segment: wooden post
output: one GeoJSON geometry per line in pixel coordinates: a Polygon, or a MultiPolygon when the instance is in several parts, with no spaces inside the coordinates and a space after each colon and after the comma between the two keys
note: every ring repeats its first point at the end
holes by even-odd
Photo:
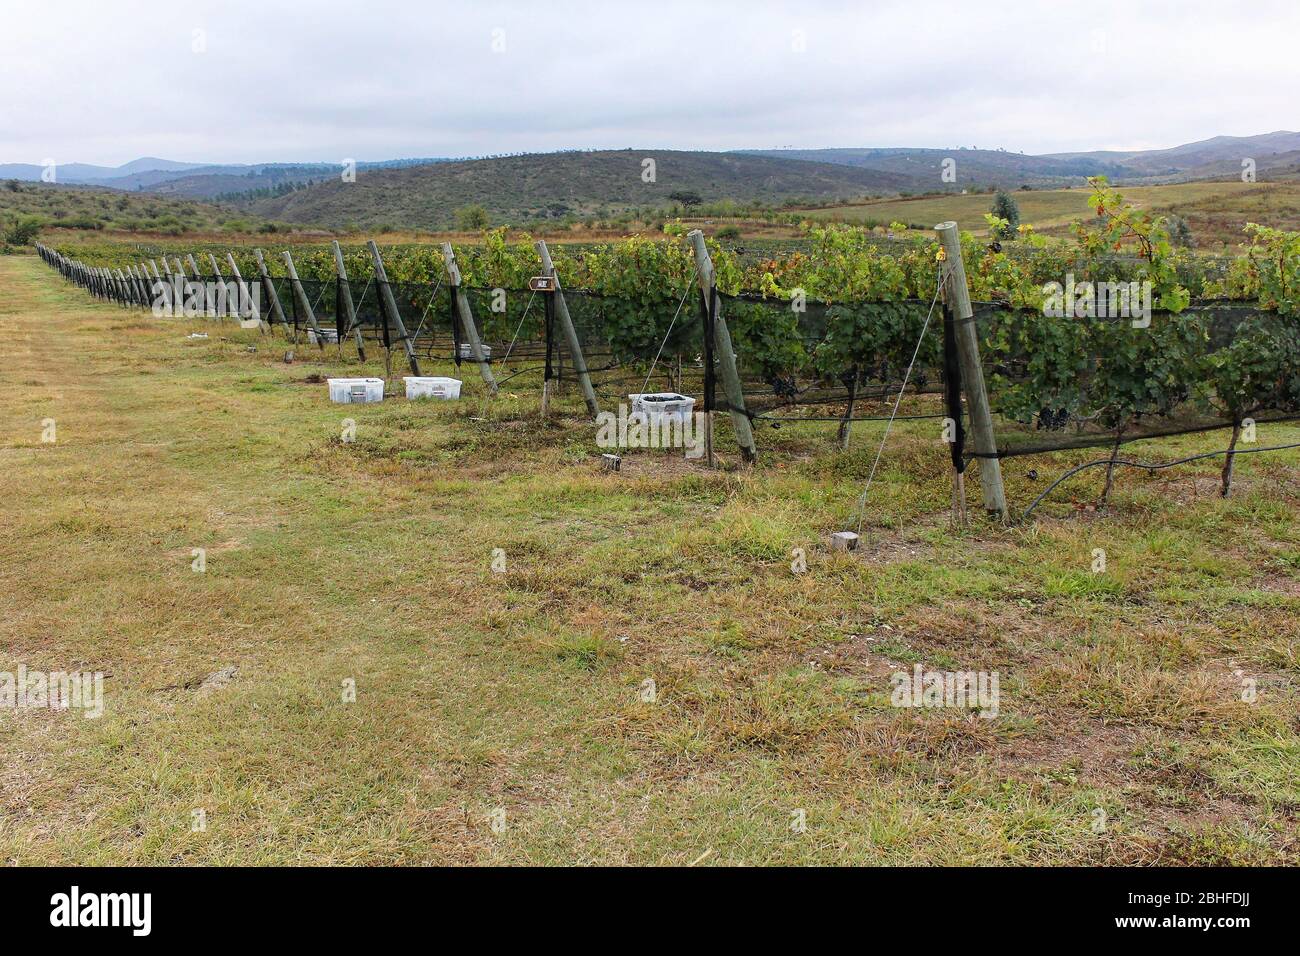
{"type": "Polygon", "coordinates": [[[1007,515],[1007,506],[990,407],[985,386],[978,344],[978,337],[965,274],[958,225],[947,220],[935,227],[946,256],[944,263],[946,274],[944,290],[956,323],[955,335],[963,385],[970,416],[974,450],[980,461],[980,480],[986,512],[1005,522],[1007,515]]]}
{"type": "Polygon", "coordinates": [[[380,252],[374,240],[369,240],[368,246],[372,256],[381,303],[387,316],[400,335],[413,375],[421,376],[420,368],[413,343],[407,333],[391,290],[380,252]]]}
{"type": "Polygon", "coordinates": [[[149,303],[145,291],[133,266],[128,263],[125,270],[128,283],[132,291],[132,299],[139,306],[143,308],[147,308],[149,303]]]}
{"type": "Polygon", "coordinates": [[[128,283],[132,293],[132,300],[142,307],[147,307],[148,303],[144,291],[134,267],[128,263],[125,271],[128,283]]]}
{"type": "MultiPolygon", "coordinates": [[[[209,296],[205,285],[203,291],[203,307],[205,315],[209,317],[214,317],[215,310],[213,302],[209,296]]],[[[186,255],[186,257],[196,280],[202,283],[202,277],[196,261],[191,253],[186,255]]]]}
{"type": "Polygon", "coordinates": [[[142,299],[143,303],[146,308],[152,308],[153,302],[153,280],[149,278],[146,271],[137,265],[131,267],[136,277],[142,292],[142,299]]]}
{"type": "Polygon", "coordinates": [[[534,245],[542,261],[543,273],[554,278],[555,282],[554,300],[555,314],[561,326],[589,414],[594,418],[600,413],[599,404],[591,382],[580,340],[572,321],[556,271],[545,242],[539,239],[534,245]]]}
{"type": "MultiPolygon", "coordinates": [[[[239,290],[241,307],[244,302],[252,303],[252,298],[232,253],[227,252],[226,256],[228,264],[235,278],[239,290]]],[[[263,317],[260,302],[257,305],[256,315],[250,316],[245,316],[236,308],[236,318],[240,320],[242,328],[245,318],[257,318],[259,330],[264,333],[269,327],[269,322],[263,317]]]]}
{"type": "Polygon", "coordinates": [[[314,333],[318,347],[323,353],[325,344],[323,334],[316,319],[310,302],[302,286],[290,253],[287,249],[282,255],[288,272],[293,292],[301,308],[304,312],[311,328],[314,333]]]}
{"type": "Polygon", "coordinates": [[[261,279],[271,307],[272,314],[282,324],[287,334],[292,334],[292,330],[285,316],[273,282],[267,269],[262,250],[255,248],[254,253],[260,272],[261,279]]]}
{"type": "Polygon", "coordinates": [[[350,332],[354,334],[359,358],[362,363],[366,361],[364,345],[361,329],[357,323],[354,303],[351,295],[350,284],[346,270],[345,261],[339,244],[336,240],[332,243],[336,266],[336,272],[340,285],[340,289],[345,321],[345,326],[343,331],[340,335],[339,347],[341,356],[342,346],[342,338],[350,332]]]}
{"type": "MultiPolygon", "coordinates": [[[[733,427],[743,460],[748,464],[757,460],[757,454],[750,421],[745,412],[743,390],[736,363],[736,358],[731,338],[723,316],[720,303],[716,303],[714,322],[714,346],[728,403],[731,409],[733,427]]],[[[693,245],[697,266],[699,286],[704,295],[706,306],[713,307],[716,299],[714,268],[701,230],[693,230],[687,235],[693,245]]]]}
{"type": "Polygon", "coordinates": [[[223,317],[223,312],[229,314],[228,298],[229,293],[222,275],[215,255],[209,252],[208,256],[213,272],[214,279],[217,284],[211,291],[210,300],[214,315],[219,319],[223,317]]]}
{"type": "Polygon", "coordinates": [[[497,386],[482,345],[468,300],[461,288],[461,276],[455,257],[454,251],[450,242],[444,242],[442,246],[445,266],[455,306],[462,328],[467,336],[472,359],[478,364],[481,376],[492,394],[496,394],[497,386]]]}
{"type": "Polygon", "coordinates": [[[151,281],[155,286],[155,295],[160,287],[163,301],[172,316],[176,315],[173,300],[173,294],[169,278],[164,279],[158,268],[156,261],[151,259],[142,269],[148,279],[151,266],[153,275],[151,281]]]}

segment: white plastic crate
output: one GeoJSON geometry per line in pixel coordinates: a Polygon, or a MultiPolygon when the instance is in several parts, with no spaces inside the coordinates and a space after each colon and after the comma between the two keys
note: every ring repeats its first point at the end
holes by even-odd
{"type": "Polygon", "coordinates": [[[644,414],[648,422],[657,422],[663,419],[685,421],[692,415],[695,402],[694,398],[676,393],[634,393],[629,395],[632,413],[644,414]]]}
{"type": "MultiPolygon", "coordinates": [[[[337,329],[321,328],[321,337],[325,344],[338,344],[338,333],[337,329]]],[[[308,342],[313,345],[317,344],[317,337],[314,329],[308,329],[307,334],[308,342]]]]}
{"type": "MultiPolygon", "coordinates": [[[[474,360],[472,349],[469,343],[459,343],[459,356],[462,361],[474,360]]],[[[481,345],[484,360],[490,360],[491,356],[491,347],[487,345],[481,345]]]]}
{"type": "Polygon", "coordinates": [[[404,378],[406,385],[406,395],[407,399],[428,398],[450,400],[459,399],[462,382],[454,378],[430,376],[409,376],[404,378]]]}
{"type": "Polygon", "coordinates": [[[337,403],[369,403],[382,402],[384,395],[384,380],[380,378],[327,378],[330,400],[337,403]]]}

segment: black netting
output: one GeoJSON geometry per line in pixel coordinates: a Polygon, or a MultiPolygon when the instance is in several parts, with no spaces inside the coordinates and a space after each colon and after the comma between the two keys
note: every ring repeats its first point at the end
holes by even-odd
{"type": "MultiPolygon", "coordinates": [[[[622,298],[581,291],[564,290],[564,299],[597,396],[613,398],[648,391],[680,392],[698,398],[702,397],[705,364],[703,326],[691,294],[684,292],[676,296],[647,299],[622,298]]],[[[559,323],[553,333],[555,373],[560,382],[575,372],[575,361],[559,323]]]]}
{"type": "MultiPolygon", "coordinates": [[[[954,462],[988,453],[1006,457],[1223,428],[1250,419],[1257,423],[1300,419],[1300,321],[1237,302],[1197,301],[1179,314],[1134,310],[1136,317],[1105,319],[1014,310],[996,303],[977,303],[973,320],[997,438],[995,453],[966,447],[956,331],[963,328],[936,302],[830,303],[716,294],[708,300],[693,289],[666,289],[624,297],[567,289],[563,296],[526,290],[465,287],[459,291],[498,382],[529,374],[564,385],[585,369],[605,406],[642,391],[672,391],[695,397],[698,409],[736,410],[758,423],[892,418],[951,418],[954,462]],[[739,388],[733,391],[721,357],[726,336],[735,354],[739,388]],[[583,356],[574,351],[559,316],[565,305],[583,356]]],[[[462,364],[475,361],[455,291],[443,282],[397,283],[303,279],[297,289],[287,277],[245,279],[261,288],[262,315],[273,323],[272,291],[290,327],[303,336],[313,323],[350,345],[355,338],[400,352],[407,340],[420,357],[462,364]],[[349,325],[345,291],[350,294],[355,323],[349,325]]],[[[147,305],[155,290],[123,272],[96,269],[41,249],[50,264],[103,299],[147,305]]]]}
{"type": "Polygon", "coordinates": [[[1148,438],[1228,427],[1247,417],[1258,423],[1300,418],[1300,322],[1238,303],[1200,302],[1177,314],[1155,312],[1147,318],[1064,318],[983,305],[976,312],[983,368],[995,422],[1000,458],[1069,448],[1102,446],[1148,438]]]}
{"type": "MultiPolygon", "coordinates": [[[[887,415],[908,377],[899,417],[942,417],[942,412],[933,401],[916,401],[916,397],[942,391],[943,347],[942,323],[938,304],[916,300],[884,303],[826,303],[718,294],[718,302],[732,342],[742,386],[745,410],[757,419],[841,420],[847,418],[875,418],[887,415]]],[[[716,407],[730,407],[724,396],[719,396],[716,407]]]]}

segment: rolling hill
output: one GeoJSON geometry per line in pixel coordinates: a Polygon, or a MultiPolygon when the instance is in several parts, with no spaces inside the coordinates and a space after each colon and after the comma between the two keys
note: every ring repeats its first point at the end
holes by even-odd
{"type": "Polygon", "coordinates": [[[1031,155],[1000,150],[962,149],[851,148],[744,151],[752,155],[834,163],[911,175],[918,180],[916,188],[928,191],[979,185],[993,185],[1001,187],[1078,185],[1083,176],[1105,175],[1118,184],[1154,183],[1240,177],[1242,158],[1254,158],[1260,179],[1277,170],[1279,178],[1294,178],[1294,168],[1300,156],[1300,132],[1279,131],[1246,137],[1220,136],[1167,149],[1138,151],[1100,151],[1031,155]],[[946,187],[939,178],[940,163],[951,156],[957,163],[957,183],[946,187]]]}
{"type": "MultiPolygon", "coordinates": [[[[922,194],[976,192],[986,187],[1053,189],[1079,187],[1086,176],[1105,175],[1121,186],[1240,181],[1243,158],[1254,159],[1259,182],[1300,181],[1300,133],[1278,131],[1254,136],[1219,136],[1162,150],[1080,152],[1033,155],[999,149],[861,148],[750,150],[723,152],[625,149],[505,155],[471,159],[420,158],[358,163],[356,182],[342,182],[338,163],[196,164],[146,157],[115,167],[76,163],[58,166],[58,185],[80,184],[154,196],[225,203],[250,216],[312,226],[438,230],[454,226],[456,209],[470,204],[483,206],[494,223],[529,224],[587,218],[611,218],[631,210],[661,210],[674,204],[674,194],[693,193],[706,203],[838,206],[853,202],[855,210],[828,210],[833,217],[874,217],[879,210],[858,206],[864,199],[922,194]],[[956,182],[945,182],[942,173],[946,159],[955,161],[956,182]],[[654,178],[642,177],[647,158],[655,161],[654,178]]],[[[41,167],[30,164],[0,164],[0,180],[40,180],[41,167]]]]}
{"type": "Polygon", "coordinates": [[[733,153],[650,150],[621,150],[521,155],[405,168],[366,171],[353,183],[327,181],[284,195],[255,200],[242,206],[261,216],[289,222],[331,226],[399,224],[407,228],[438,229],[453,225],[455,209],[471,203],[484,205],[494,222],[518,222],[613,213],[629,209],[671,206],[673,193],[694,192],[705,201],[733,200],[741,203],[757,200],[774,205],[786,200],[834,201],[912,188],[914,180],[907,174],[833,164],[733,153]],[[647,159],[654,159],[654,180],[648,183],[642,176],[647,159]]]}
{"type": "MultiPolygon", "coordinates": [[[[147,191],[198,199],[211,199],[225,192],[248,191],[274,187],[286,181],[304,183],[337,176],[342,168],[338,162],[230,164],[187,163],[144,156],[115,168],[79,163],[59,164],[55,170],[57,183],[67,185],[93,185],[128,191],[147,191]]],[[[0,180],[16,180],[20,182],[40,182],[44,167],[29,163],[0,164],[0,180]]],[[[445,158],[411,158],[357,163],[357,170],[392,168],[447,162],[445,158]]]]}
{"type": "Polygon", "coordinates": [[[1095,175],[1121,176],[1126,168],[1116,162],[1092,158],[1046,157],[1006,151],[962,148],[945,149],[878,148],[836,148],[832,149],[794,149],[744,152],[751,155],[829,163],[890,172],[913,179],[911,188],[926,191],[949,189],[953,191],[976,185],[1015,187],[1022,185],[1075,185],[1084,177],[1095,175]],[[941,177],[944,159],[955,160],[956,183],[945,183],[941,177]]]}
{"type": "Polygon", "coordinates": [[[11,179],[0,185],[0,227],[24,217],[36,217],[46,229],[60,228],[93,231],[106,229],[170,235],[221,230],[252,230],[263,224],[256,217],[224,207],[187,199],[121,191],[90,185],[16,181],[11,179]]]}

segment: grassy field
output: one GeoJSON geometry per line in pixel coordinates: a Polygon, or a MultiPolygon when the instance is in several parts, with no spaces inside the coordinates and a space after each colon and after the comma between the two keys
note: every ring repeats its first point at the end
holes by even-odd
{"type": "MultiPolygon", "coordinates": [[[[1250,220],[1281,228],[1296,228],[1300,223],[1300,183],[1197,182],[1171,185],[1119,188],[1125,199],[1137,207],[1185,216],[1199,244],[1215,247],[1243,242],[1242,227],[1250,220]]],[[[898,221],[929,230],[937,222],[952,219],[971,232],[985,233],[983,216],[990,210],[993,198],[989,193],[887,200],[807,210],[808,217],[853,223],[898,221]]],[[[1074,189],[1017,191],[1012,194],[1020,209],[1022,222],[1034,225],[1039,231],[1051,232],[1092,214],[1087,202],[1092,190],[1083,187],[1074,189]]]]}
{"type": "MultiPolygon", "coordinates": [[[[0,325],[5,343],[0,520],[0,669],[104,671],[105,714],[0,709],[0,860],[10,863],[649,863],[714,865],[776,863],[1300,863],[1300,726],[1300,455],[1246,455],[1232,500],[1214,496],[1216,461],[1146,476],[1124,473],[1105,517],[1070,504],[1096,495],[1100,476],[1079,478],[1030,526],[948,530],[946,453],[927,423],[903,423],[891,439],[868,507],[870,537],[858,554],[832,554],[825,537],[846,523],[879,439],[878,427],[861,425],[849,454],[834,453],[821,425],[762,430],[759,466],[710,472],[664,453],[629,454],[623,474],[605,473],[574,394],[545,425],[536,419],[538,384],[519,379],[491,404],[472,380],[462,403],[331,406],[317,377],[358,367],[299,347],[293,365],[282,360],[285,343],[212,323],[156,319],[94,302],[32,257],[0,257],[0,325]],[[890,673],[917,665],[999,672],[1000,715],[890,707],[890,673]],[[792,549],[807,549],[808,572],[791,573],[792,549]],[[1091,574],[1094,548],[1108,552],[1107,572],[1091,574]],[[192,548],[206,548],[206,572],[192,571],[192,548]],[[43,420],[55,419],[58,442],[42,443],[43,420]],[[344,418],[356,420],[356,441],[340,440],[344,418]]],[[[1008,461],[1008,493],[1021,507],[1058,471],[1077,456],[1008,461]]],[[[1136,446],[1149,457],[1221,447],[1220,435],[1136,446]]],[[[1261,425],[1262,442],[1297,441],[1300,429],[1261,425]]]]}

